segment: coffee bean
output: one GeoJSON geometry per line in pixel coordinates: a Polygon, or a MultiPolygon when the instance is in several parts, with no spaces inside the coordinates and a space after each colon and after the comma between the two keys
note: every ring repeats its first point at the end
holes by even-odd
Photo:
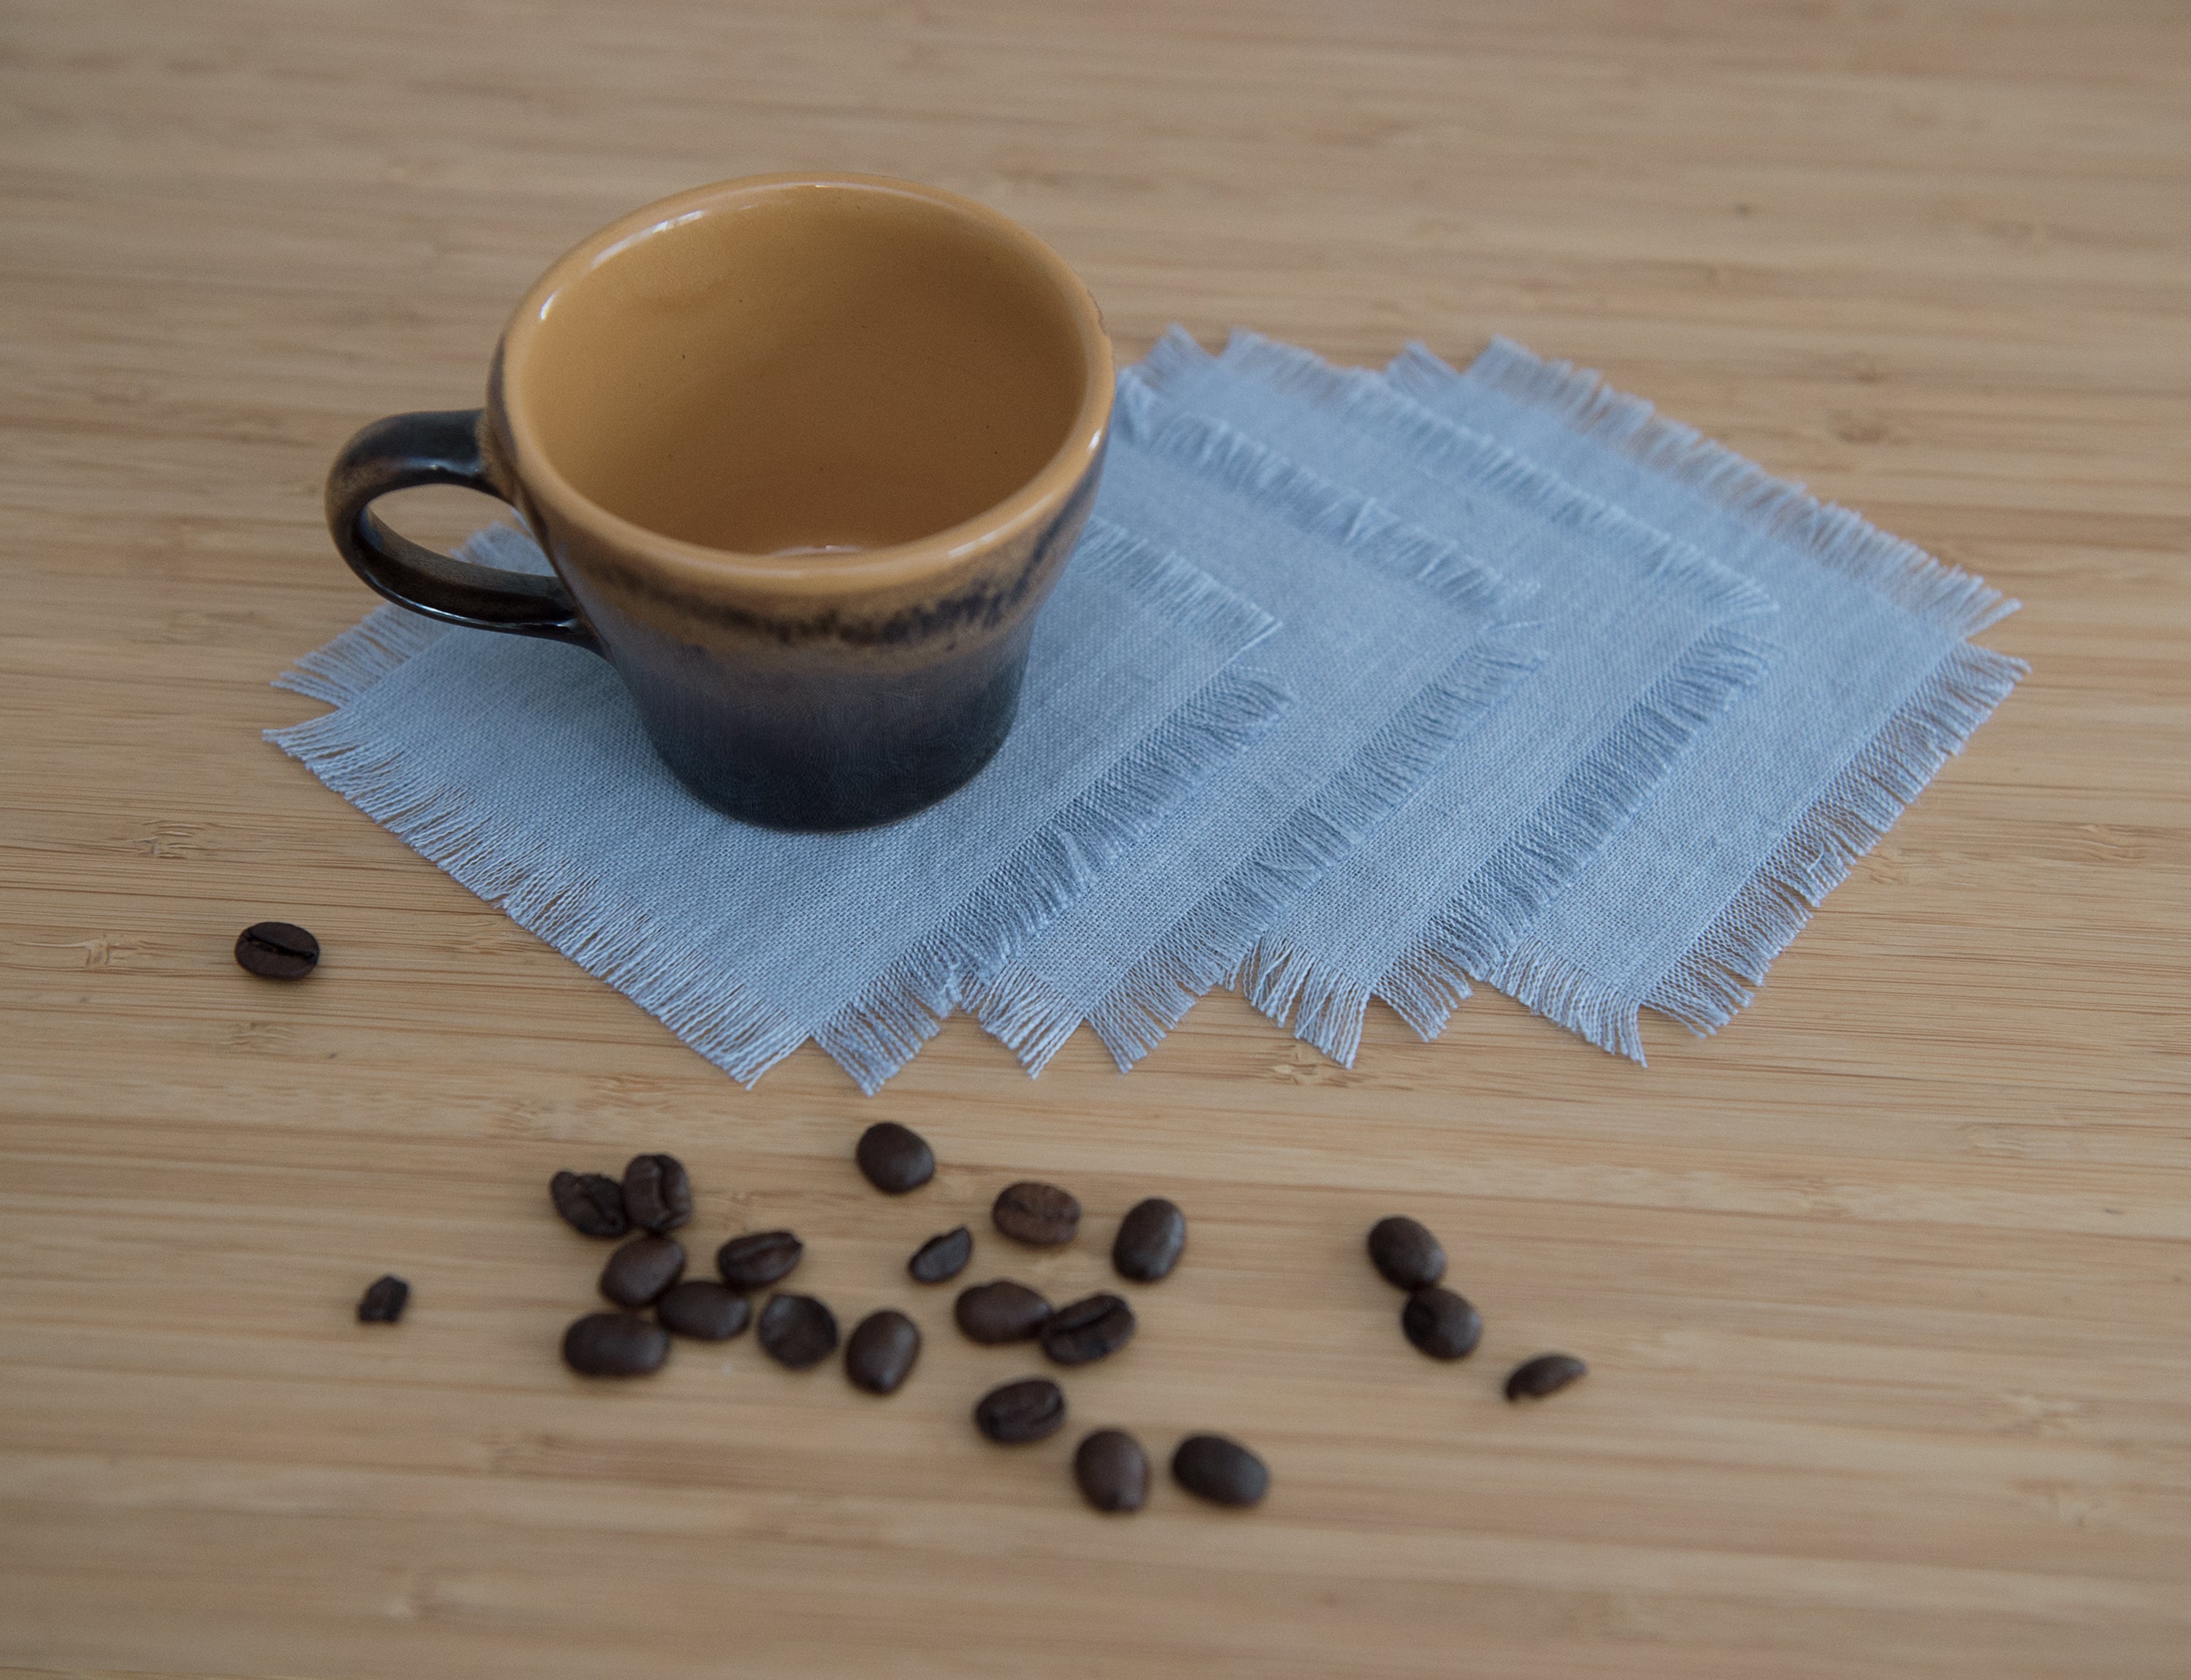
{"type": "Polygon", "coordinates": [[[1448,1360],[1461,1358],[1473,1351],[1482,1334],[1482,1324],[1479,1312],[1461,1296],[1439,1286],[1419,1290],[1409,1296],[1402,1311],[1402,1327],[1409,1342],[1430,1357],[1448,1360]]]}
{"type": "Polygon", "coordinates": [[[969,1228],[963,1226],[930,1238],[913,1254],[908,1264],[908,1272],[918,1283],[936,1284],[948,1280],[963,1271],[972,1256],[972,1239],[969,1228]]]}
{"type": "Polygon", "coordinates": [[[390,1274],[379,1278],[368,1286],[356,1308],[357,1320],[361,1323],[395,1323],[400,1319],[407,1304],[409,1286],[407,1281],[390,1274]]]}
{"type": "Polygon", "coordinates": [[[706,1342],[733,1339],[746,1329],[752,1313],[748,1298],[713,1280],[696,1279],[676,1284],[656,1304],[657,1320],[671,1333],[706,1342]]]}
{"type": "Polygon", "coordinates": [[[1040,1326],[1040,1340],[1046,1356],[1061,1364],[1077,1365],[1101,1359],[1124,1346],[1133,1337],[1137,1324],[1132,1309],[1124,1299],[1113,1294],[1099,1293],[1057,1308],[1040,1326]]]}
{"type": "Polygon", "coordinates": [[[1417,1220],[1395,1215],[1378,1221],[1369,1233],[1368,1248],[1373,1263],[1387,1281],[1397,1287],[1412,1291],[1437,1284],[1446,1273],[1446,1255],[1436,1237],[1417,1220]]]}
{"type": "Polygon", "coordinates": [[[1033,1246],[1056,1246],[1071,1242],[1075,1236],[1081,1211],[1078,1199],[1057,1187],[1034,1182],[1023,1182],[1011,1185],[999,1193],[993,1207],[993,1219],[998,1229],[1009,1237],[1033,1246]]]}
{"type": "Polygon", "coordinates": [[[669,1353],[669,1336],[660,1326],[629,1313],[595,1313],[578,1318],[567,1330],[562,1341],[562,1358],[572,1369],[585,1375],[627,1376],[650,1374],[659,1369],[669,1353]]]}
{"type": "Polygon", "coordinates": [[[653,1303],[674,1285],[682,1275],[687,1257],[680,1244],[667,1237],[651,1235],[637,1238],[614,1251],[598,1279],[600,1294],[618,1306],[635,1309],[653,1303]]]}
{"type": "Polygon", "coordinates": [[[692,1213],[692,1195],[687,1170],[674,1156],[657,1153],[635,1156],[627,1165],[622,1187],[623,1206],[632,1223],[659,1234],[688,1223],[692,1213]]]}
{"type": "Polygon", "coordinates": [[[1056,1432],[1065,1421],[1067,1407],[1064,1394],[1056,1383],[1049,1378],[1035,1377],[1016,1381],[995,1388],[982,1398],[974,1409],[975,1426],[987,1439],[1003,1444],[1023,1444],[1040,1440],[1056,1432]]]}
{"type": "Polygon", "coordinates": [[[1524,1398],[1540,1399],[1556,1392],[1587,1374],[1589,1369],[1583,1360],[1563,1353],[1547,1353],[1533,1358],[1513,1370],[1505,1384],[1505,1398],[1512,1403],[1524,1398]]]}
{"type": "Polygon", "coordinates": [[[902,1194],[929,1182],[935,1172],[936,1162],[930,1146],[915,1132],[897,1122],[882,1121],[869,1126],[856,1142],[856,1159],[861,1171],[875,1187],[887,1193],[902,1194]]]}
{"type": "Polygon", "coordinates": [[[1187,1232],[1183,1212],[1173,1203],[1163,1198],[1150,1198],[1136,1204],[1123,1219],[1112,1249],[1114,1268],[1124,1277],[1139,1282],[1155,1282],[1165,1278],[1175,1268],[1183,1250],[1187,1232]]]}
{"type": "Polygon", "coordinates": [[[790,1370],[805,1370],[834,1353],[838,1345],[838,1328],[834,1316],[825,1304],[810,1296],[785,1293],[773,1294],[759,1317],[756,1335],[763,1352],[790,1370]]]}
{"type": "Polygon", "coordinates": [[[954,1302],[954,1320],[969,1339],[987,1346],[1027,1340],[1036,1335],[1051,1314],[1050,1304],[1037,1291],[1007,1279],[965,1289],[954,1302]]]}
{"type": "Polygon", "coordinates": [[[617,1181],[601,1174],[577,1174],[566,1170],[555,1173],[550,1184],[551,1199],[558,1215],[583,1234],[596,1238],[613,1238],[625,1234],[631,1224],[625,1210],[622,1187],[617,1181]]]}
{"type": "Polygon", "coordinates": [[[762,1288],[781,1280],[796,1267],[803,1254],[803,1243],[790,1231],[771,1231],[748,1234],[728,1240],[718,1250],[717,1264],[724,1280],[734,1288],[747,1290],[762,1288]]]}
{"type": "Polygon", "coordinates": [[[320,958],[320,945],[315,936],[301,927],[282,922],[271,921],[252,925],[236,937],[234,959],[248,971],[264,977],[285,981],[301,979],[313,971],[320,958]]]}
{"type": "Polygon", "coordinates": [[[1147,1492],[1148,1463],[1143,1449],[1133,1436],[1118,1429],[1102,1429],[1085,1436],[1076,1451],[1073,1468],[1076,1483],[1089,1503],[1097,1510],[1110,1512],[1132,1512],[1143,1507],[1147,1492]]]}
{"type": "Polygon", "coordinates": [[[1175,1479],[1189,1492],[1218,1504],[1234,1506],[1250,1506],[1261,1501],[1267,1491],[1269,1478],[1266,1467],[1255,1454],[1226,1437],[1201,1433],[1184,1439],[1174,1454],[1170,1466],[1175,1479]]]}
{"type": "Polygon", "coordinates": [[[892,1393],[904,1382],[919,1356],[921,1341],[919,1328],[905,1313],[886,1307],[868,1315],[859,1323],[845,1343],[845,1364],[847,1378],[856,1387],[880,1396],[892,1393]]]}

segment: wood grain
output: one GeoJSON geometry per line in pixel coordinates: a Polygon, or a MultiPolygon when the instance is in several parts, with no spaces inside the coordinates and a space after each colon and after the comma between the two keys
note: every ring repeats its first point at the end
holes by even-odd
{"type": "MultiPolygon", "coordinates": [[[[2191,880],[2190,14],[2172,3],[1503,3],[634,0],[598,4],[14,2],[0,13],[0,1660],[18,1674],[368,1677],[750,1676],[2167,1676],[2191,1673],[2191,880]],[[1574,359],[2027,600],[1993,638],[2036,673],[1832,902],[1736,1027],[1706,1042],[1657,1023],[1648,1073],[1599,1055],[1488,994],[1427,1047],[1380,1012],[1350,1073],[1218,996],[1127,1079],[1083,1035],[1036,1084],[961,1021],[872,1103],[811,1050],[743,1093],[629,1005],[457,888],[257,738],[313,709],[265,681],[367,606],[319,527],[319,476],[352,428],[386,411],[475,403],[502,312],[554,253],[626,207],[703,179],[789,167],[886,170],[969,191],[1035,227],[1089,278],[1128,355],[1176,317],[1209,341],[1238,320],[1346,360],[1381,360],[1411,335],[1463,357],[1494,330],[1574,359]],[[1026,1361],[966,1344],[896,1271],[912,1246],[1027,1174],[1078,1189],[1091,1236],[1055,1259],[980,1255],[1057,1292],[1095,1284],[1112,1221],[1140,1194],[1172,1194],[1193,1221],[1189,1263],[1138,1299],[1141,1338],[1070,1384],[1077,1423],[1236,1432],[1271,1461],[1275,1492],[1251,1515],[1193,1508],[1168,1485],[1130,1521],[1077,1506],[1065,1437],[1009,1454],[972,1436],[968,1404],[1026,1361]],[[846,1315],[903,1301],[929,1332],[920,1370],[895,1399],[690,1347],[651,1385],[583,1388],[552,1357],[601,1256],[545,1214],[549,1171],[674,1151],[700,1183],[697,1241],[783,1222],[812,1244],[804,1280],[846,1315]],[[1395,1208],[1438,1227],[1489,1328],[1472,1361],[1437,1368],[1405,1347],[1359,1237],[1395,1208]],[[946,1164],[930,1188],[885,1203],[851,1169],[857,1129],[883,1115],[919,1127],[946,1164]],[[268,915],[313,926],[328,957],[306,985],[258,983],[229,960],[235,931],[268,915]],[[1588,1381],[1536,1409],[1500,1402],[1504,1370],[1555,1346],[1591,1359],[1588,1381]],[[362,1284],[392,1268],[416,1291],[395,1330],[350,1322],[362,1284]]],[[[420,530],[461,530],[474,510],[430,506],[420,530]]]]}

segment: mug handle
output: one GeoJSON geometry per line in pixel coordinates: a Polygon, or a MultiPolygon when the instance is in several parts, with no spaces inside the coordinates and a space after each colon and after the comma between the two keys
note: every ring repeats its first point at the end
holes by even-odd
{"type": "Polygon", "coordinates": [[[561,578],[500,571],[442,555],[399,535],[371,511],[371,503],[391,491],[427,484],[454,484],[509,502],[510,498],[487,469],[481,437],[483,410],[401,413],[373,422],[358,431],[337,455],[326,482],[325,505],[329,530],[342,555],[361,578],[384,597],[424,616],[454,624],[565,641],[600,653],[600,646],[561,578]]]}

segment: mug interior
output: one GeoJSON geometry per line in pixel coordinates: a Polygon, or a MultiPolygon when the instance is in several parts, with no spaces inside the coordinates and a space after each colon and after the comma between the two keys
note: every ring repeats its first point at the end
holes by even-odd
{"type": "Polygon", "coordinates": [[[914,542],[979,516],[1033,480],[1068,441],[1089,390],[1088,301],[1067,271],[1031,236],[976,206],[884,183],[794,181],[750,188],[656,221],[589,254],[542,299],[516,400],[548,461],[577,493],[624,521],[680,541],[748,556],[884,548],[914,542]]]}

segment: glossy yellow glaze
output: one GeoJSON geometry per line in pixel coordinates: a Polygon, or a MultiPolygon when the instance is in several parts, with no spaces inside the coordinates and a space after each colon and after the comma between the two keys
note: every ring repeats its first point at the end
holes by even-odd
{"type": "Polygon", "coordinates": [[[792,174],[720,183],[660,200],[607,225],[557,260],[518,305],[500,345],[488,413],[521,500],[574,589],[666,635],[708,646],[749,638],[811,657],[817,643],[903,649],[882,627],[961,598],[986,602],[1048,589],[1046,538],[1101,463],[1113,379],[1110,347],[1092,298],[1061,259],[1011,220],[957,194],[874,176],[792,174]]]}

